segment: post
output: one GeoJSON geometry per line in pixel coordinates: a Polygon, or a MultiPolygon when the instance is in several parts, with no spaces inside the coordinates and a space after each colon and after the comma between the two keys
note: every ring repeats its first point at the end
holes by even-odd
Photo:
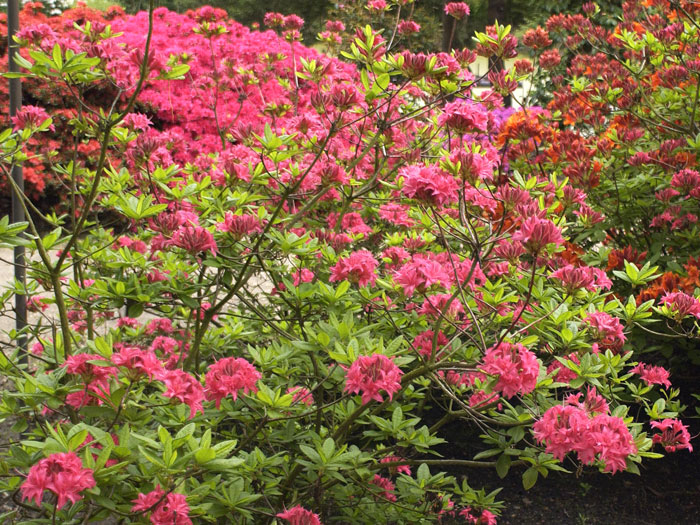
{"type": "MultiPolygon", "coordinates": [[[[16,72],[20,71],[13,59],[18,52],[18,45],[13,38],[19,27],[19,0],[7,0],[8,50],[9,72],[16,72]]],[[[20,108],[22,103],[22,90],[20,78],[9,78],[9,95],[10,117],[14,116],[20,108]]],[[[16,329],[19,333],[27,324],[26,295],[16,294],[15,299],[16,329]]],[[[14,271],[15,279],[25,285],[25,250],[23,246],[15,246],[14,251],[14,271]]],[[[12,192],[11,213],[11,223],[23,222],[25,219],[23,209],[19,200],[19,196],[12,192]]],[[[18,165],[12,165],[11,175],[20,191],[24,193],[24,183],[22,167],[18,165]]],[[[22,336],[18,338],[18,345],[26,352],[27,342],[26,336],[22,336]]]]}

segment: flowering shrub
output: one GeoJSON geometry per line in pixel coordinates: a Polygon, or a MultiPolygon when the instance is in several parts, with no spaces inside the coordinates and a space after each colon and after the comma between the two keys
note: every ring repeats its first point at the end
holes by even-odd
{"type": "Polygon", "coordinates": [[[583,249],[602,244],[595,258],[584,257],[590,263],[606,266],[619,294],[635,294],[637,306],[661,320],[653,331],[638,320],[627,326],[634,340],[669,357],[678,344],[670,345],[663,339],[668,335],[685,340],[692,361],[700,361],[697,348],[698,326],[694,321],[696,290],[700,285],[696,256],[700,250],[697,212],[700,177],[696,169],[698,142],[698,56],[698,7],[694,2],[658,0],[628,0],[622,6],[622,21],[613,27],[594,2],[584,3],[581,14],[560,14],[550,17],[545,26],[527,31],[522,41],[533,57],[514,68],[532,77],[536,85],[547,85],[546,109],[538,111],[536,121],[521,119],[509,121],[500,140],[510,147],[506,156],[524,178],[557,171],[568,178],[571,189],[561,205],[567,217],[579,216],[581,227],[574,239],[583,249]],[[578,199],[587,194],[589,205],[578,199]]]}
{"type": "MultiPolygon", "coordinates": [[[[0,415],[14,418],[23,440],[3,449],[1,488],[13,492],[29,519],[82,523],[114,516],[143,523],[272,522],[425,523],[458,519],[472,523],[495,523],[501,504],[491,495],[442,472],[445,467],[494,468],[503,477],[513,468],[527,488],[566,461],[610,472],[637,472],[640,461],[691,446],[668,374],[635,359],[628,327],[648,317],[650,307],[616,297],[601,264],[608,247],[581,236],[595,219],[585,192],[556,170],[518,171],[519,154],[535,154],[532,136],[549,137],[545,110],[512,111],[501,107],[509,77],[493,70],[494,91],[473,93],[474,77],[464,68],[476,55],[468,50],[432,56],[397,51],[370,27],[358,30],[341,63],[299,44],[300,19],[271,14],[267,20],[279,31],[252,32],[207,7],[180,16],[163,9],[114,19],[110,28],[86,21],[71,36],[26,41],[20,66],[33,83],[59,79],[80,112],[69,124],[79,137],[96,137],[98,154],[56,166],[82,198],[71,198],[69,215],[43,217],[56,228],[43,236],[30,217],[26,241],[6,222],[0,222],[2,243],[26,242],[36,253],[26,290],[36,304],[53,304],[57,319],[32,323],[23,335],[28,352],[19,343],[0,354],[0,369],[13,385],[3,393],[0,415]],[[482,437],[475,457],[440,457],[451,423],[482,437]],[[106,83],[114,88],[112,103],[104,107],[86,95],[106,83]],[[113,223],[95,221],[95,209],[110,213],[113,223]]],[[[26,162],[35,140],[54,123],[37,110],[29,110],[1,137],[5,175],[9,162],[26,162]]],[[[507,28],[497,26],[478,36],[478,53],[509,57],[518,43],[507,28]]],[[[656,270],[628,266],[639,273],[649,282],[656,270]]]]}

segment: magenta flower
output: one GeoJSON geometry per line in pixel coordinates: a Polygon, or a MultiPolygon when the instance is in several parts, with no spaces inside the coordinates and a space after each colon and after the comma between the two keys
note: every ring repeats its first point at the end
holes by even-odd
{"type": "Polygon", "coordinates": [[[209,367],[205,380],[206,388],[205,393],[207,400],[215,400],[217,410],[220,406],[221,400],[225,397],[229,395],[236,401],[239,391],[245,393],[257,391],[256,383],[262,377],[252,364],[242,358],[236,358],[230,357],[221,359],[209,367]]]}
{"type": "Polygon", "coordinates": [[[535,355],[521,344],[513,344],[504,342],[496,346],[489,348],[485,354],[481,368],[482,372],[499,377],[494,389],[502,392],[503,396],[510,398],[517,394],[527,394],[535,389],[539,372],[539,363],[535,355]]]}
{"type": "Polygon", "coordinates": [[[405,20],[398,23],[397,30],[400,35],[408,36],[412,35],[420,31],[421,26],[415,22],[410,20],[405,20]]]}
{"type": "Polygon", "coordinates": [[[163,369],[163,364],[152,351],[143,350],[137,347],[123,347],[120,351],[115,353],[111,356],[111,360],[115,365],[123,367],[129,370],[133,379],[139,378],[137,377],[144,375],[152,379],[163,369]]]}
{"type": "Polygon", "coordinates": [[[549,220],[531,216],[524,220],[520,229],[511,237],[515,241],[520,241],[527,251],[533,254],[537,254],[549,244],[561,245],[564,241],[560,230],[554,223],[549,220]]]}
{"type": "Polygon", "coordinates": [[[340,259],[331,269],[330,282],[347,280],[360,286],[364,286],[368,284],[374,284],[377,278],[375,270],[378,265],[376,260],[368,250],[361,250],[351,253],[348,257],[340,259]]]}
{"type": "Polygon", "coordinates": [[[575,267],[570,264],[553,272],[550,277],[560,280],[567,293],[571,294],[580,289],[584,289],[590,291],[594,291],[598,289],[605,289],[609,290],[612,286],[612,282],[604,271],[600,269],[585,266],[579,267],[575,267]]]}
{"type": "Polygon", "coordinates": [[[620,350],[626,339],[620,319],[612,316],[604,312],[594,312],[587,315],[583,322],[589,325],[593,336],[600,344],[603,349],[610,349],[616,351],[620,350]]]}
{"type": "Polygon", "coordinates": [[[132,512],[143,512],[151,509],[150,521],[152,525],[193,525],[189,517],[189,505],[187,504],[185,495],[177,493],[171,492],[167,494],[157,485],[156,489],[147,494],[142,493],[138,495],[137,499],[133,500],[132,512]]]}
{"type": "Polygon", "coordinates": [[[408,297],[412,296],[415,291],[422,293],[434,286],[439,286],[445,289],[449,289],[455,279],[452,276],[440,262],[426,257],[422,255],[417,255],[409,262],[403,265],[394,275],[394,281],[402,287],[404,295],[408,297]]]}
{"type": "Polygon", "coordinates": [[[276,516],[287,521],[292,525],[322,525],[318,515],[310,511],[305,509],[299,505],[278,514],[276,516]]]}
{"type": "Polygon", "coordinates": [[[174,232],[172,239],[172,244],[187,251],[193,255],[197,255],[202,252],[209,251],[215,256],[217,252],[217,245],[211,233],[205,228],[197,226],[182,226],[174,232]]]}
{"type": "Polygon", "coordinates": [[[448,15],[460,20],[462,19],[470,14],[470,9],[468,5],[464,2],[450,2],[445,5],[444,12],[448,15]]]}
{"type": "Polygon", "coordinates": [[[246,235],[250,235],[254,233],[259,233],[263,231],[260,222],[257,216],[247,214],[235,215],[230,212],[226,212],[223,223],[217,223],[216,227],[220,231],[231,233],[236,239],[240,239],[246,235]]]}
{"type": "Polygon", "coordinates": [[[438,120],[439,125],[448,127],[457,133],[462,134],[470,132],[483,132],[487,131],[488,123],[488,113],[485,107],[479,104],[463,99],[458,99],[445,105],[443,111],[438,120]]]}
{"type": "Polygon", "coordinates": [[[700,319],[700,301],[696,298],[683,292],[676,292],[672,293],[667,293],[660,301],[661,303],[666,305],[675,315],[679,320],[689,315],[693,316],[700,319]]]}
{"type": "Polygon", "coordinates": [[[434,166],[411,165],[400,169],[399,174],[404,178],[402,191],[407,197],[426,202],[431,205],[444,206],[457,201],[458,185],[455,178],[434,166]]]}
{"type": "Polygon", "coordinates": [[[398,392],[401,388],[400,380],[403,373],[398,366],[394,365],[393,359],[381,354],[374,354],[367,356],[359,356],[347,371],[345,391],[353,393],[362,393],[362,403],[366,405],[371,399],[382,403],[383,399],[380,391],[384,390],[392,400],[394,392],[398,392]]]}
{"type": "Polygon", "coordinates": [[[687,426],[683,425],[681,421],[677,419],[665,419],[662,421],[652,421],[651,426],[656,429],[661,430],[662,434],[656,434],[652,437],[653,443],[662,445],[667,452],[674,452],[678,450],[687,449],[690,453],[694,449],[690,443],[691,438],[687,426]]]}
{"type": "Polygon", "coordinates": [[[157,379],[163,382],[166,387],[166,391],[162,394],[166,397],[176,399],[190,407],[190,418],[193,418],[197,411],[203,412],[203,408],[202,403],[205,398],[204,390],[202,386],[196,378],[190,374],[179,369],[162,371],[157,375],[157,379]]]}
{"type": "Polygon", "coordinates": [[[57,508],[63,508],[68,501],[74,504],[82,498],[79,493],[96,485],[92,469],[84,468],[81,459],[73,452],[55,453],[46,458],[42,459],[36,464],[32,466],[26,479],[20,487],[23,499],[34,500],[37,505],[41,505],[44,490],[49,490],[57,496],[57,508]]]}
{"type": "Polygon", "coordinates": [[[640,375],[641,379],[649,385],[657,384],[662,385],[667,389],[672,385],[669,379],[670,375],[669,371],[660,366],[648,365],[640,362],[639,364],[630,370],[630,373],[634,373],[640,375]]]}
{"type": "MultiPolygon", "coordinates": [[[[47,120],[51,118],[44,108],[31,105],[23,105],[11,119],[15,131],[27,128],[34,130],[38,128],[47,120]]],[[[52,123],[48,128],[52,131],[56,130],[55,129],[52,123]]]]}
{"type": "Polygon", "coordinates": [[[395,489],[394,483],[389,479],[383,477],[377,474],[376,473],[374,477],[369,483],[376,486],[384,492],[379,495],[389,501],[396,501],[397,499],[394,493],[395,489]]]}
{"type": "Polygon", "coordinates": [[[604,470],[614,473],[626,469],[626,458],[637,451],[629,430],[621,418],[603,413],[590,417],[585,408],[579,404],[557,405],[547,410],[541,419],[532,426],[536,440],[546,443],[546,451],[561,461],[567,453],[575,451],[582,463],[589,464],[598,459],[605,463],[604,470]]]}

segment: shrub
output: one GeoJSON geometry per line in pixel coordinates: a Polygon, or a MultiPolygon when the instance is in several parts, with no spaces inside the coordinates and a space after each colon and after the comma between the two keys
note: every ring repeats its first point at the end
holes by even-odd
{"type": "MultiPolygon", "coordinates": [[[[556,171],[521,174],[510,160],[510,134],[546,133],[543,111],[525,108],[514,114],[500,105],[514,77],[502,75],[501,93],[473,94],[474,77],[464,68],[476,55],[468,50],[431,56],[395,51],[382,36],[366,26],[343,54],[353,65],[317,54],[298,43],[298,20],[272,14],[268,18],[283,34],[251,32],[208,7],[182,16],[163,9],[114,20],[111,29],[93,21],[77,27],[73,37],[30,43],[20,66],[36,83],[58,78],[82,112],[69,122],[78,137],[95,137],[100,150],[90,161],[58,166],[82,198],[71,199],[69,215],[45,217],[56,229],[42,235],[30,219],[27,242],[41,260],[32,264],[27,289],[34,305],[55,304],[58,323],[35,322],[27,330],[29,357],[18,344],[0,354],[0,367],[13,385],[3,392],[1,412],[24,438],[3,450],[3,490],[14,491],[29,519],[78,523],[112,516],[152,523],[261,522],[319,523],[494,522],[501,505],[495,496],[445,473],[446,468],[495,468],[502,477],[516,469],[526,489],[565,461],[610,472],[637,471],[642,459],[659,457],[655,444],[668,451],[691,447],[678,416],[678,391],[667,384],[668,376],[636,363],[625,327],[648,316],[650,305],[617,299],[605,272],[583,260],[601,261],[604,247],[578,238],[591,214],[568,214],[572,201],[583,207],[586,197],[556,171]],[[442,456],[448,426],[457,425],[480,444],[474,457],[442,456]],[[85,97],[94,86],[113,85],[117,97],[105,107],[85,97]],[[115,216],[122,230],[95,221],[95,210],[115,216]],[[137,100],[151,111],[151,119],[135,111],[137,100]]],[[[2,134],[5,164],[22,161],[51,119],[2,134]]],[[[496,26],[479,36],[478,53],[509,55],[517,43],[506,27],[496,26]]],[[[3,243],[25,242],[4,222],[3,243]]],[[[655,269],[645,267],[640,278],[650,280],[655,269]]]]}

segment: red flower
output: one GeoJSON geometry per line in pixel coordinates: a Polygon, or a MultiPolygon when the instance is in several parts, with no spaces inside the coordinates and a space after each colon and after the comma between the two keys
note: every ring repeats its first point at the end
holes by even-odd
{"type": "Polygon", "coordinates": [[[21,486],[22,498],[33,500],[40,506],[44,490],[48,489],[56,495],[58,508],[63,508],[69,499],[73,504],[83,498],[78,492],[94,487],[96,483],[91,469],[84,468],[81,459],[73,452],[57,453],[41,460],[31,468],[26,480],[21,486]]]}
{"type": "Polygon", "coordinates": [[[345,391],[353,393],[362,392],[362,403],[366,404],[371,400],[382,402],[383,398],[379,391],[383,390],[388,394],[391,400],[394,393],[401,389],[400,379],[403,373],[394,363],[392,359],[382,354],[374,354],[369,356],[360,356],[350,367],[347,372],[345,391]]]}
{"type": "Polygon", "coordinates": [[[236,358],[231,357],[224,358],[211,365],[207,373],[205,382],[206,386],[205,393],[207,400],[214,400],[218,409],[223,398],[230,394],[235,401],[241,389],[244,393],[257,392],[256,382],[262,377],[252,364],[242,358],[236,358]]]}

